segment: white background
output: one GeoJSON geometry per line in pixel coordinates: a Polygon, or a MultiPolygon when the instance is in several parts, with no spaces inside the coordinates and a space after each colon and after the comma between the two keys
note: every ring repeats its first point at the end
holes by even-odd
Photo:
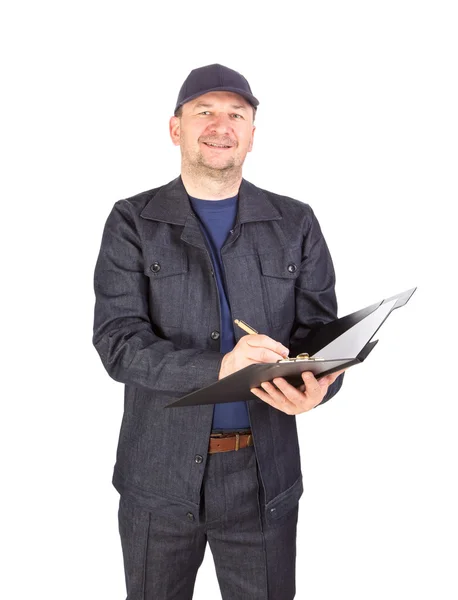
{"type": "MultiPolygon", "coordinates": [[[[244,177],[263,188],[303,200],[314,208],[335,261],[340,316],[409,288],[419,286],[408,305],[392,314],[379,334],[379,344],[366,363],[348,372],[341,392],[325,406],[298,417],[305,491],[300,503],[297,558],[297,599],[303,600],[431,598],[457,600],[457,528],[456,351],[456,223],[451,214],[457,199],[457,22],[451,2],[405,0],[290,3],[210,3],[80,2],[9,2],[2,8],[0,39],[2,60],[1,131],[2,202],[2,425],[1,596],[9,599],[124,600],[124,576],[117,524],[118,495],[110,483],[122,411],[123,386],[108,377],[91,342],[94,299],[92,277],[105,220],[115,201],[168,182],[179,174],[179,150],[169,140],[168,125],[180,86],[192,68],[218,62],[244,73],[260,102],[254,148],[245,163],[244,177]]],[[[221,597],[209,547],[194,588],[196,600],[221,597]]]]}

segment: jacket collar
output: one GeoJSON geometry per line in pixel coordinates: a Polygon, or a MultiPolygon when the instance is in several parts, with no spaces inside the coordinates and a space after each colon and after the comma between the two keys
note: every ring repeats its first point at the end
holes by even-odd
{"type": "MultiPolygon", "coordinates": [[[[177,225],[185,225],[192,211],[188,195],[180,176],[159,189],[147,204],[140,215],[145,218],[177,225]]],[[[264,191],[242,178],[238,196],[237,224],[256,221],[280,220],[282,216],[272,204],[264,191]]]]}

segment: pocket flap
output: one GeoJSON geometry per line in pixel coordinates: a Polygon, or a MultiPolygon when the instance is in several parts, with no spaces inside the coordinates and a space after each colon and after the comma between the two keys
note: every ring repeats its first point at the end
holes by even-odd
{"type": "Polygon", "coordinates": [[[144,270],[145,274],[153,279],[159,279],[170,276],[182,274],[188,272],[188,260],[184,249],[176,247],[154,246],[148,246],[145,256],[145,261],[144,270]]]}
{"type": "Polygon", "coordinates": [[[283,250],[274,252],[260,254],[259,256],[261,267],[261,271],[264,276],[289,279],[294,279],[299,275],[300,263],[292,258],[292,253],[283,250]]]}

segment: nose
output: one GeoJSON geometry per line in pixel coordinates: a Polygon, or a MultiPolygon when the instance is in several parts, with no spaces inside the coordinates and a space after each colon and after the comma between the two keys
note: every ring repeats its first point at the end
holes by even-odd
{"type": "Polygon", "coordinates": [[[210,131],[218,133],[222,133],[226,132],[232,128],[229,115],[222,113],[215,113],[212,118],[208,126],[210,131]]]}

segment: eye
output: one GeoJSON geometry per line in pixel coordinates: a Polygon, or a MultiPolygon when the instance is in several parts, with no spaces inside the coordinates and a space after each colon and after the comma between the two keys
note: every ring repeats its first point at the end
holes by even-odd
{"type": "MultiPolygon", "coordinates": [[[[236,113],[233,113],[232,116],[237,117],[238,119],[242,119],[245,118],[241,115],[236,113]]],[[[210,111],[203,111],[198,114],[200,114],[204,115],[205,114],[210,114],[210,111]]]]}

